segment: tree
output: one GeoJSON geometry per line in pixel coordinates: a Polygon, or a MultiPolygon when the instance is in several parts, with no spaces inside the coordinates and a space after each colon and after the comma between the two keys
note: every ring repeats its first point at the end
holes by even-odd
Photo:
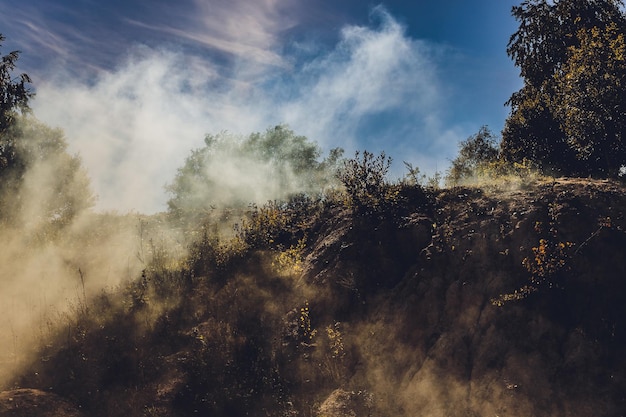
{"type": "MultiPolygon", "coordinates": [[[[67,154],[67,144],[61,130],[51,128],[40,122],[29,114],[29,101],[34,95],[26,85],[32,81],[25,73],[14,79],[13,74],[19,54],[17,50],[2,57],[0,64],[0,224],[23,225],[27,223],[34,227],[56,225],[67,225],[78,213],[94,205],[95,199],[90,188],[90,182],[78,156],[67,154]]],[[[0,44],[5,38],[0,34],[0,44]]]]}
{"type": "MultiPolygon", "coordinates": [[[[525,158],[543,170],[572,175],[591,174],[612,175],[616,169],[609,169],[597,154],[603,150],[601,146],[587,147],[583,153],[581,143],[590,139],[579,139],[580,131],[590,132],[589,127],[574,126],[584,122],[582,117],[571,118],[566,116],[566,108],[575,104],[582,108],[593,106],[592,100],[599,100],[604,103],[604,98],[599,95],[586,96],[586,87],[582,79],[578,83],[564,81],[575,74],[579,74],[583,63],[581,45],[587,52],[595,51],[589,59],[594,62],[585,63],[587,69],[599,69],[605,65],[602,60],[609,57],[610,41],[597,45],[597,41],[610,31],[613,41],[621,33],[626,32],[626,18],[620,8],[623,2],[616,0],[558,0],[551,2],[544,0],[527,0],[512,9],[513,16],[520,22],[518,30],[511,36],[507,49],[508,54],[519,68],[525,85],[519,91],[513,94],[507,103],[511,106],[511,113],[505,124],[501,147],[502,158],[510,162],[520,162],[525,158]],[[592,42],[585,35],[597,30],[596,40],[592,42]]],[[[612,72],[607,82],[613,82],[612,89],[624,91],[625,85],[618,82],[619,77],[614,77],[612,72]]],[[[609,64],[601,77],[616,69],[615,65],[609,64]]],[[[586,74],[590,77],[598,77],[593,71],[586,74]]]]}
{"type": "Polygon", "coordinates": [[[578,44],[569,48],[567,62],[555,73],[556,91],[552,103],[553,112],[566,134],[568,144],[576,153],[581,171],[591,173],[598,173],[610,177],[617,177],[621,165],[626,164],[626,85],[626,45],[623,32],[613,22],[603,30],[596,27],[586,30],[581,29],[577,34],[578,44]]]}
{"type": "Polygon", "coordinates": [[[575,174],[574,169],[576,162],[575,154],[567,143],[567,139],[552,111],[549,94],[526,84],[517,95],[525,97],[512,106],[513,110],[505,123],[500,146],[500,156],[506,163],[521,163],[525,160],[531,161],[534,166],[547,173],[570,174],[575,174]]]}
{"type": "MultiPolygon", "coordinates": [[[[0,135],[12,124],[18,112],[25,112],[28,108],[28,102],[33,94],[25,84],[32,82],[27,74],[21,74],[17,79],[12,76],[19,56],[19,51],[13,51],[8,54],[1,57],[0,66],[0,135]]],[[[0,35],[0,48],[5,38],[1,33],[0,35]]],[[[2,150],[0,147],[0,158],[2,158],[2,150]]]]}
{"type": "Polygon", "coordinates": [[[61,130],[51,128],[30,116],[22,116],[15,118],[10,127],[2,135],[3,140],[13,144],[12,164],[1,172],[0,195],[0,222],[16,224],[28,223],[35,226],[52,225],[64,226],[84,210],[93,206],[96,200],[92,193],[88,176],[82,165],[80,158],[67,152],[67,144],[61,130]]]}
{"type": "Polygon", "coordinates": [[[478,174],[480,170],[484,168],[491,163],[497,161],[499,155],[496,137],[487,126],[482,126],[478,132],[459,144],[459,154],[452,162],[446,178],[446,182],[455,185],[459,184],[464,180],[466,180],[478,174]]]}
{"type": "Polygon", "coordinates": [[[332,150],[328,158],[320,162],[321,151],[317,145],[303,136],[297,135],[286,126],[280,125],[268,129],[262,133],[253,133],[246,137],[237,136],[223,132],[217,135],[207,135],[204,147],[194,150],[179,170],[172,183],[165,187],[172,197],[168,202],[170,211],[181,214],[202,213],[214,205],[239,206],[287,197],[295,193],[312,193],[319,192],[334,181],[334,171],[342,152],[338,149],[332,150]]]}
{"type": "MultiPolygon", "coordinates": [[[[526,84],[538,89],[548,88],[552,77],[558,68],[567,60],[568,48],[577,44],[576,34],[580,30],[595,27],[602,29],[613,23],[624,22],[624,17],[620,9],[621,1],[613,0],[558,0],[550,2],[546,0],[524,0],[521,5],[512,7],[512,14],[520,23],[518,30],[511,36],[507,48],[507,53],[513,60],[515,65],[520,68],[520,74],[526,84]]],[[[514,102],[519,102],[523,98],[523,94],[517,94],[510,99],[514,102]]]]}

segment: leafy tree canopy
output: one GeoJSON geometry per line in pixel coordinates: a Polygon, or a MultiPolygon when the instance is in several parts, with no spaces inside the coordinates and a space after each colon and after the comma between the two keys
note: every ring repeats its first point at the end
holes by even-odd
{"type": "MultiPolygon", "coordinates": [[[[67,144],[61,130],[48,127],[30,115],[28,104],[33,94],[27,86],[31,81],[27,74],[13,75],[19,55],[17,50],[1,57],[0,64],[0,224],[27,225],[38,229],[42,226],[66,224],[80,212],[94,204],[95,199],[90,188],[90,182],[78,156],[73,156],[67,153],[67,144]]],[[[5,38],[0,34],[0,45],[5,38]]]]}
{"type": "Polygon", "coordinates": [[[510,97],[511,113],[503,130],[502,155],[507,161],[518,162],[526,159],[544,170],[570,175],[588,175],[615,176],[622,164],[626,163],[626,148],[622,145],[623,125],[626,103],[619,99],[626,94],[623,40],[626,29],[626,17],[620,7],[623,2],[616,0],[526,0],[511,11],[519,23],[519,29],[510,37],[507,52],[517,66],[524,81],[524,86],[510,97]]]}
{"type": "MultiPolygon", "coordinates": [[[[26,84],[31,82],[30,78],[25,74],[21,74],[16,78],[13,74],[19,55],[19,51],[13,51],[5,55],[0,57],[0,134],[6,130],[11,124],[19,111],[26,111],[28,108],[28,102],[33,94],[28,88],[26,84]]],[[[5,38],[1,33],[0,35],[0,48],[5,38]]]]}
{"type": "Polygon", "coordinates": [[[452,162],[446,178],[446,182],[452,185],[457,185],[477,174],[481,168],[490,163],[495,162],[498,158],[497,138],[487,126],[482,126],[478,132],[459,144],[459,154],[452,162]]]}
{"type": "Polygon", "coordinates": [[[193,151],[179,170],[173,182],[165,187],[172,197],[168,202],[169,210],[178,213],[202,212],[215,205],[234,206],[286,197],[294,193],[316,193],[326,186],[333,184],[335,171],[339,160],[342,156],[342,149],[333,149],[327,158],[320,162],[321,151],[318,145],[303,136],[296,135],[292,130],[283,125],[267,129],[264,133],[253,133],[245,137],[238,136],[223,132],[217,135],[208,135],[205,139],[205,146],[193,151]]]}
{"type": "Polygon", "coordinates": [[[18,116],[1,136],[2,143],[9,144],[12,150],[10,166],[0,172],[0,223],[27,224],[37,227],[46,224],[66,225],[78,214],[94,205],[96,199],[92,193],[88,176],[82,165],[81,160],[77,155],[70,155],[67,151],[67,143],[61,130],[51,128],[30,116],[18,116]]]}
{"type": "Polygon", "coordinates": [[[582,172],[599,173],[604,176],[615,177],[621,165],[626,163],[626,144],[622,139],[626,140],[626,47],[624,39],[624,31],[619,29],[615,23],[611,23],[604,30],[594,27],[590,30],[579,30],[577,34],[578,44],[568,49],[568,60],[555,74],[556,93],[552,98],[552,110],[566,135],[568,145],[574,150],[582,172]]]}

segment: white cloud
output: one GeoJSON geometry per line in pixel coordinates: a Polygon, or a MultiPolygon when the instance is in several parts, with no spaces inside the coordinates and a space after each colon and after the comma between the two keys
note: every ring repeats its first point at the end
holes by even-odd
{"type": "Polygon", "coordinates": [[[279,34],[295,26],[296,20],[294,16],[297,3],[293,0],[257,0],[252,2],[247,0],[216,0],[209,2],[201,0],[192,0],[191,12],[184,7],[170,11],[177,14],[176,19],[169,18],[162,23],[151,23],[134,20],[128,21],[136,26],[184,39],[205,47],[226,53],[261,66],[268,65],[281,67],[287,65],[283,59],[275,50],[280,44],[279,34]]]}
{"type": "MultiPolygon", "coordinates": [[[[436,66],[432,59],[432,48],[425,43],[407,38],[403,27],[382,9],[378,7],[373,14],[382,21],[379,28],[351,26],[343,29],[340,42],[334,50],[306,65],[301,74],[296,75],[298,95],[283,108],[283,117],[290,124],[303,127],[310,134],[329,144],[341,137],[356,140],[357,130],[367,117],[381,112],[392,111],[398,116],[410,114],[415,129],[423,128],[426,117],[431,117],[439,110],[441,103],[439,82],[436,76],[436,66]]],[[[388,131],[397,131],[405,126],[394,127],[390,122],[388,131]]]]}
{"type": "MultiPolygon", "coordinates": [[[[103,72],[91,82],[65,78],[52,79],[38,86],[37,98],[33,103],[35,114],[46,123],[64,128],[72,150],[79,152],[90,175],[99,198],[98,208],[150,212],[164,209],[166,198],[162,185],[171,181],[191,149],[201,146],[205,134],[228,130],[235,133],[247,133],[264,130],[269,126],[285,122],[296,132],[319,142],[325,149],[340,146],[351,152],[355,149],[386,150],[390,154],[402,152],[400,160],[407,159],[407,148],[415,149],[414,156],[423,159],[433,151],[453,152],[456,148],[455,129],[442,129],[439,114],[447,103],[441,95],[433,46],[408,38],[402,27],[381,8],[373,13],[379,24],[373,27],[351,26],[343,28],[340,42],[331,50],[308,62],[297,62],[298,56],[282,56],[280,61],[297,63],[298,71],[282,67],[262,67],[262,78],[257,63],[243,59],[227,77],[207,58],[170,51],[138,48],[131,51],[127,60],[115,70],[103,72]]],[[[282,26],[271,27],[270,21],[279,1],[267,0],[250,7],[265,12],[269,19],[250,35],[259,49],[269,48],[275,41],[267,34],[277,32],[282,26]]],[[[246,3],[237,1],[238,7],[243,8],[246,3]]],[[[227,21],[223,27],[231,31],[227,21]]]]}

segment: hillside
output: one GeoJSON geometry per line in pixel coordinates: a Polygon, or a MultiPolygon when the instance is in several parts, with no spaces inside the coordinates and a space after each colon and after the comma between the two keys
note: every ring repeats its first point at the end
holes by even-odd
{"type": "Polygon", "coordinates": [[[378,211],[357,214],[339,202],[300,200],[288,205],[262,207],[245,226],[246,250],[204,230],[183,267],[149,267],[137,281],[89,300],[37,351],[37,355],[0,394],[0,416],[28,416],[37,408],[56,409],[54,416],[325,416],[617,416],[626,414],[626,257],[626,189],[617,182],[582,179],[539,180],[519,189],[496,186],[421,191],[418,187],[403,187],[395,204],[378,211]]]}

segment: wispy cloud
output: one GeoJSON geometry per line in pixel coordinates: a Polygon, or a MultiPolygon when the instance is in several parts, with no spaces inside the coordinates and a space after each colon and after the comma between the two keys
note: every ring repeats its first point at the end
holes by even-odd
{"type": "Polygon", "coordinates": [[[67,50],[64,46],[64,42],[60,35],[50,30],[42,23],[36,8],[28,5],[23,5],[20,7],[11,7],[13,2],[9,0],[3,8],[0,4],[0,24],[3,29],[3,35],[7,38],[7,42],[11,49],[25,50],[27,45],[34,50],[38,50],[49,55],[66,55],[67,50]],[[9,6],[11,10],[9,13],[9,6]]]}
{"type": "Polygon", "coordinates": [[[19,63],[37,80],[48,77],[51,71],[61,68],[78,76],[89,76],[113,65],[120,53],[128,48],[128,41],[123,34],[97,23],[98,9],[93,9],[88,13],[81,11],[79,7],[69,7],[61,3],[45,2],[21,2],[7,0],[11,12],[4,13],[0,4],[0,23],[9,42],[23,52],[19,63]]]}
{"type": "Polygon", "coordinates": [[[153,21],[130,19],[126,21],[137,27],[177,38],[210,49],[262,65],[284,66],[285,62],[276,51],[280,46],[280,33],[296,25],[295,10],[296,3],[292,0],[261,0],[252,2],[244,0],[218,0],[209,2],[198,0],[192,0],[187,6],[168,10],[177,17],[153,21]]]}
{"type": "Polygon", "coordinates": [[[261,66],[282,66],[287,65],[277,51],[281,45],[280,35],[297,23],[296,13],[298,8],[296,0],[260,0],[252,2],[244,0],[217,0],[208,2],[200,0],[182,0],[174,4],[163,0],[156,0],[148,3],[130,2],[122,8],[112,3],[99,3],[88,0],[58,3],[29,0],[7,0],[0,5],[0,23],[5,31],[9,30],[11,39],[19,49],[37,51],[41,56],[25,57],[33,61],[33,69],[48,66],[64,67],[75,73],[92,75],[101,70],[111,70],[124,55],[129,45],[140,39],[151,46],[164,43],[181,48],[204,49],[205,53],[223,54],[229,63],[238,60],[246,60],[261,66]]]}
{"type": "MultiPolygon", "coordinates": [[[[351,153],[354,149],[383,150],[400,160],[423,161],[430,169],[434,158],[444,161],[455,149],[459,137],[454,127],[443,130],[441,120],[447,101],[437,76],[438,48],[408,37],[400,24],[381,7],[373,12],[371,26],[348,26],[343,28],[339,43],[326,52],[312,59],[294,55],[280,55],[280,61],[296,63],[293,67],[263,66],[260,74],[258,62],[240,59],[226,75],[218,64],[204,56],[138,46],[130,52],[124,62],[112,70],[104,71],[94,80],[84,82],[75,78],[52,78],[38,86],[38,96],[33,104],[36,115],[51,125],[62,127],[66,132],[71,149],[80,153],[93,180],[101,209],[135,210],[149,212],[164,209],[166,198],[162,186],[171,181],[191,149],[201,146],[204,135],[225,130],[243,134],[264,130],[271,125],[286,123],[298,133],[318,142],[326,149],[341,146],[351,153]]],[[[279,3],[269,0],[252,7],[270,13],[279,3]]],[[[258,41],[256,47],[263,49],[273,42],[268,34],[265,43],[258,41]]],[[[266,32],[277,31],[281,24],[266,32]]]]}

